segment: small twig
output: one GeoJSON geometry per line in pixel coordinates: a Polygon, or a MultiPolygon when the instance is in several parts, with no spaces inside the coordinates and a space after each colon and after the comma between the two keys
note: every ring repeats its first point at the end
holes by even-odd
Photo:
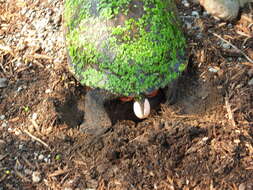
{"type": "Polygon", "coordinates": [[[241,62],[241,64],[253,67],[253,65],[249,62],[241,62]]]}
{"type": "Polygon", "coordinates": [[[250,167],[244,168],[247,170],[253,170],[253,166],[248,166],[250,167]]]}
{"type": "Polygon", "coordinates": [[[39,131],[40,128],[36,121],[34,119],[30,119],[31,122],[35,128],[35,129],[39,131]]]}
{"type": "Polygon", "coordinates": [[[229,103],[229,99],[227,95],[225,98],[225,104],[227,111],[229,119],[230,120],[233,127],[236,127],[236,123],[235,122],[233,113],[231,109],[231,105],[229,103]]]}
{"type": "Polygon", "coordinates": [[[74,163],[78,165],[81,165],[87,167],[87,165],[84,161],[78,160],[73,160],[74,163]]]}
{"type": "Polygon", "coordinates": [[[47,55],[35,53],[32,55],[33,58],[38,59],[46,59],[52,61],[53,59],[53,58],[47,55]]]}
{"type": "Polygon", "coordinates": [[[79,151],[77,151],[77,153],[81,158],[81,159],[85,164],[86,161],[85,156],[79,151]]]}
{"type": "Polygon", "coordinates": [[[1,161],[9,155],[7,154],[3,154],[5,155],[0,155],[0,161],[1,161]]]}
{"type": "Polygon", "coordinates": [[[145,133],[142,134],[129,141],[128,144],[133,143],[131,142],[137,141],[141,142],[143,144],[148,142],[148,138],[144,136],[147,134],[145,133]]]}
{"type": "Polygon", "coordinates": [[[26,130],[24,130],[25,133],[33,139],[37,141],[46,147],[51,151],[51,150],[48,144],[45,143],[45,142],[40,139],[36,137],[26,130]]]}
{"type": "Polygon", "coordinates": [[[253,60],[249,57],[248,56],[247,54],[246,54],[240,49],[228,41],[223,38],[219,35],[215,33],[212,33],[213,35],[217,37],[223,41],[227,43],[232,47],[242,54],[251,64],[253,64],[253,60]]]}
{"type": "Polygon", "coordinates": [[[196,115],[185,115],[187,114],[183,115],[173,114],[173,117],[178,118],[196,118],[196,115]]]}
{"type": "Polygon", "coordinates": [[[248,38],[251,38],[251,35],[250,35],[238,30],[236,30],[236,33],[242,36],[244,36],[248,38]]]}
{"type": "Polygon", "coordinates": [[[250,37],[247,38],[243,41],[242,46],[245,46],[246,43],[248,43],[246,42],[252,38],[250,37]]]}
{"type": "Polygon", "coordinates": [[[4,72],[5,74],[6,72],[6,71],[3,65],[3,55],[1,55],[0,60],[0,67],[4,72]]]}
{"type": "Polygon", "coordinates": [[[51,177],[49,178],[54,177],[61,175],[62,175],[72,170],[68,169],[62,169],[64,170],[60,169],[48,175],[48,177],[51,177]]]}
{"type": "Polygon", "coordinates": [[[62,179],[60,182],[61,185],[65,182],[68,177],[69,177],[70,173],[67,173],[62,179]]]}
{"type": "Polygon", "coordinates": [[[24,157],[23,155],[22,158],[27,165],[34,170],[36,167],[37,166],[35,166],[31,163],[29,163],[31,162],[24,157]]]}
{"type": "Polygon", "coordinates": [[[7,176],[7,174],[5,174],[0,177],[0,182],[4,181],[7,176]]]}

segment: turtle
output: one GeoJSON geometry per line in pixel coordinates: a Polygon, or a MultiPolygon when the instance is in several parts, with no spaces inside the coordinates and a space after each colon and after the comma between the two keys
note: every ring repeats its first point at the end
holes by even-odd
{"type": "Polygon", "coordinates": [[[83,85],[91,89],[86,93],[85,104],[85,115],[83,128],[90,128],[86,126],[104,125],[109,126],[111,123],[104,108],[105,101],[120,97],[133,101],[133,110],[136,116],[141,119],[147,118],[150,113],[150,102],[148,96],[155,93],[159,89],[166,89],[170,90],[176,87],[176,81],[187,66],[186,55],[186,39],[182,29],[180,20],[177,14],[176,3],[172,0],[65,0],[64,9],[64,32],[69,68],[79,82],[83,85]]]}

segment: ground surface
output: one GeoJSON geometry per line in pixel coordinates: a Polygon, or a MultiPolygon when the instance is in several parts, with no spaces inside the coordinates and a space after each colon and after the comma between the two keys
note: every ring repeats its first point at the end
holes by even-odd
{"type": "Polygon", "coordinates": [[[201,7],[191,4],[188,8],[178,1],[178,5],[189,44],[189,67],[182,77],[179,82],[179,95],[175,104],[171,106],[161,105],[161,109],[153,113],[151,117],[141,122],[133,122],[127,114],[117,118],[113,117],[115,125],[109,130],[98,136],[94,137],[83,134],[78,131],[78,126],[82,123],[85,91],[66,69],[66,58],[62,33],[62,22],[63,2],[59,0],[48,1],[44,0],[0,0],[0,77],[2,81],[0,91],[0,189],[66,189],[123,189],[229,189],[240,190],[253,189],[253,65],[250,61],[253,57],[253,39],[252,10],[250,6],[246,6],[237,20],[231,23],[216,20],[205,13],[201,7]],[[227,44],[224,39],[237,46],[240,50],[234,48],[227,44]],[[245,53],[249,59],[245,58],[241,51],[245,53]]]}

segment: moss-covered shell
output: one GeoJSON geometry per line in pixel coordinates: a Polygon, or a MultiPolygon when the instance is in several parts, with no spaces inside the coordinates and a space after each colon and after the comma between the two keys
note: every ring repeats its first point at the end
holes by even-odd
{"type": "Polygon", "coordinates": [[[185,69],[185,62],[183,61],[185,45],[185,39],[180,29],[180,23],[175,13],[175,6],[174,1],[170,0],[65,0],[65,9],[64,16],[66,45],[67,47],[71,69],[81,84],[92,87],[105,89],[115,94],[124,95],[139,95],[145,92],[165,86],[173,80],[177,78],[181,72],[185,69]]]}

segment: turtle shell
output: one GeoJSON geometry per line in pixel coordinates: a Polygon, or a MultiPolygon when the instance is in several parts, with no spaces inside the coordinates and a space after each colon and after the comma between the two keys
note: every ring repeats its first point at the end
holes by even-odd
{"type": "Polygon", "coordinates": [[[184,53],[186,44],[185,39],[180,27],[180,23],[176,14],[176,9],[174,1],[170,0],[66,0],[64,14],[65,36],[70,68],[81,84],[95,88],[99,88],[107,90],[115,94],[127,96],[137,96],[148,91],[164,87],[172,81],[175,80],[186,67],[184,59],[184,53]]]}

